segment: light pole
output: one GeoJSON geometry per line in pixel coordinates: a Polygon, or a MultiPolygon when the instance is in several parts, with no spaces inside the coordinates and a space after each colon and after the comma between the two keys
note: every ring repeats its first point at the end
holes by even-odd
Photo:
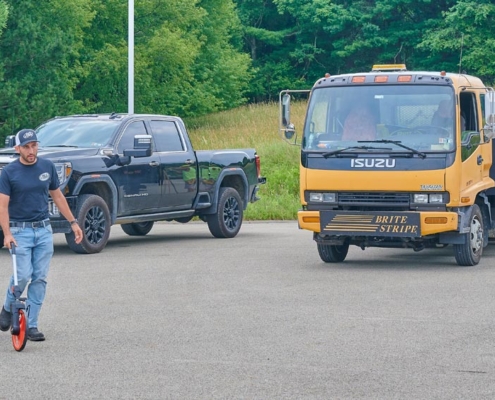
{"type": "Polygon", "coordinates": [[[128,113],[133,115],[134,111],[134,0],[129,0],[128,5],[128,113]]]}

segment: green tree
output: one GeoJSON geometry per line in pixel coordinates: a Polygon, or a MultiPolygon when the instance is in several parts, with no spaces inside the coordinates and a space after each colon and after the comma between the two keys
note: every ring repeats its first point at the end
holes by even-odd
{"type": "MultiPolygon", "coordinates": [[[[238,49],[240,41],[235,37],[240,28],[235,10],[229,0],[199,0],[185,2],[181,0],[144,0],[136,3],[135,14],[135,94],[134,107],[136,112],[188,115],[203,114],[237,106],[245,101],[244,96],[249,80],[249,57],[238,49]]],[[[84,69],[89,73],[80,82],[75,95],[85,104],[91,104],[96,112],[125,112],[127,108],[127,11],[120,0],[92,0],[97,15],[85,38],[85,46],[91,50],[84,61],[84,69]]]]}
{"type": "Polygon", "coordinates": [[[19,128],[34,127],[48,117],[82,110],[81,104],[73,99],[73,90],[82,72],[78,58],[82,47],[82,29],[89,24],[93,15],[88,7],[87,0],[71,0],[70,5],[64,0],[56,0],[37,2],[30,0],[6,0],[9,12],[6,28],[0,40],[0,56],[2,72],[0,90],[0,123],[4,123],[0,130],[0,136],[16,132],[19,128]]]}
{"type": "Polygon", "coordinates": [[[455,4],[456,0],[263,0],[237,0],[239,14],[244,25],[245,47],[252,54],[257,75],[253,86],[251,99],[258,99],[263,96],[274,97],[280,89],[308,87],[327,72],[334,74],[369,70],[374,63],[405,63],[411,68],[425,64],[431,55],[431,50],[426,47],[419,48],[424,31],[440,22],[443,18],[443,13],[455,4]]]}
{"type": "Polygon", "coordinates": [[[489,0],[465,1],[461,0],[444,13],[444,18],[440,20],[426,32],[420,47],[431,51],[434,56],[434,61],[439,70],[446,70],[452,72],[463,71],[478,76],[492,84],[495,80],[495,65],[493,61],[495,57],[495,29],[493,22],[495,15],[495,4],[489,0]]]}

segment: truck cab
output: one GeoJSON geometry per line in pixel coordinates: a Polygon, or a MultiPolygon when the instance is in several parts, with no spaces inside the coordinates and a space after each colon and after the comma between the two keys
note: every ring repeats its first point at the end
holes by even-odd
{"type": "MultiPolygon", "coordinates": [[[[300,228],[312,231],[321,259],[326,262],[343,262],[351,244],[364,249],[370,247],[409,248],[415,250],[452,245],[457,263],[464,266],[477,265],[489,238],[488,232],[494,224],[493,217],[495,205],[495,171],[492,167],[495,103],[494,92],[477,77],[443,72],[408,71],[404,65],[376,65],[370,72],[327,76],[317,81],[310,92],[306,117],[301,139],[300,180],[301,210],[297,213],[300,228]]],[[[281,129],[286,139],[293,140],[296,135],[290,120],[290,105],[291,91],[282,91],[281,96],[281,129]]]]}

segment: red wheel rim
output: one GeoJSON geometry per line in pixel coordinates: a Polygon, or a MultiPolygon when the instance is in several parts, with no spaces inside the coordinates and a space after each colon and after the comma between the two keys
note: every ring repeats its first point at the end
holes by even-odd
{"type": "Polygon", "coordinates": [[[12,340],[13,346],[16,351],[22,351],[24,348],[26,344],[27,340],[27,321],[26,316],[23,310],[19,310],[19,323],[20,327],[19,334],[15,335],[13,333],[12,338],[12,340]]]}

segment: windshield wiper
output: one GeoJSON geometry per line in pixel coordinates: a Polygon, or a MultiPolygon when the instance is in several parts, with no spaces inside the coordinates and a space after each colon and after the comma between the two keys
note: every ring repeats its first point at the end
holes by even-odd
{"type": "Polygon", "coordinates": [[[416,154],[422,159],[426,158],[426,154],[415,149],[405,145],[400,141],[389,140],[383,139],[379,139],[381,140],[360,141],[357,142],[360,143],[391,143],[410,151],[415,154],[416,154]]]}
{"type": "Polygon", "coordinates": [[[333,155],[336,155],[340,153],[344,152],[348,150],[382,150],[389,151],[393,149],[389,148],[375,147],[369,146],[350,146],[348,147],[324,153],[321,155],[325,158],[327,158],[333,155]]]}

